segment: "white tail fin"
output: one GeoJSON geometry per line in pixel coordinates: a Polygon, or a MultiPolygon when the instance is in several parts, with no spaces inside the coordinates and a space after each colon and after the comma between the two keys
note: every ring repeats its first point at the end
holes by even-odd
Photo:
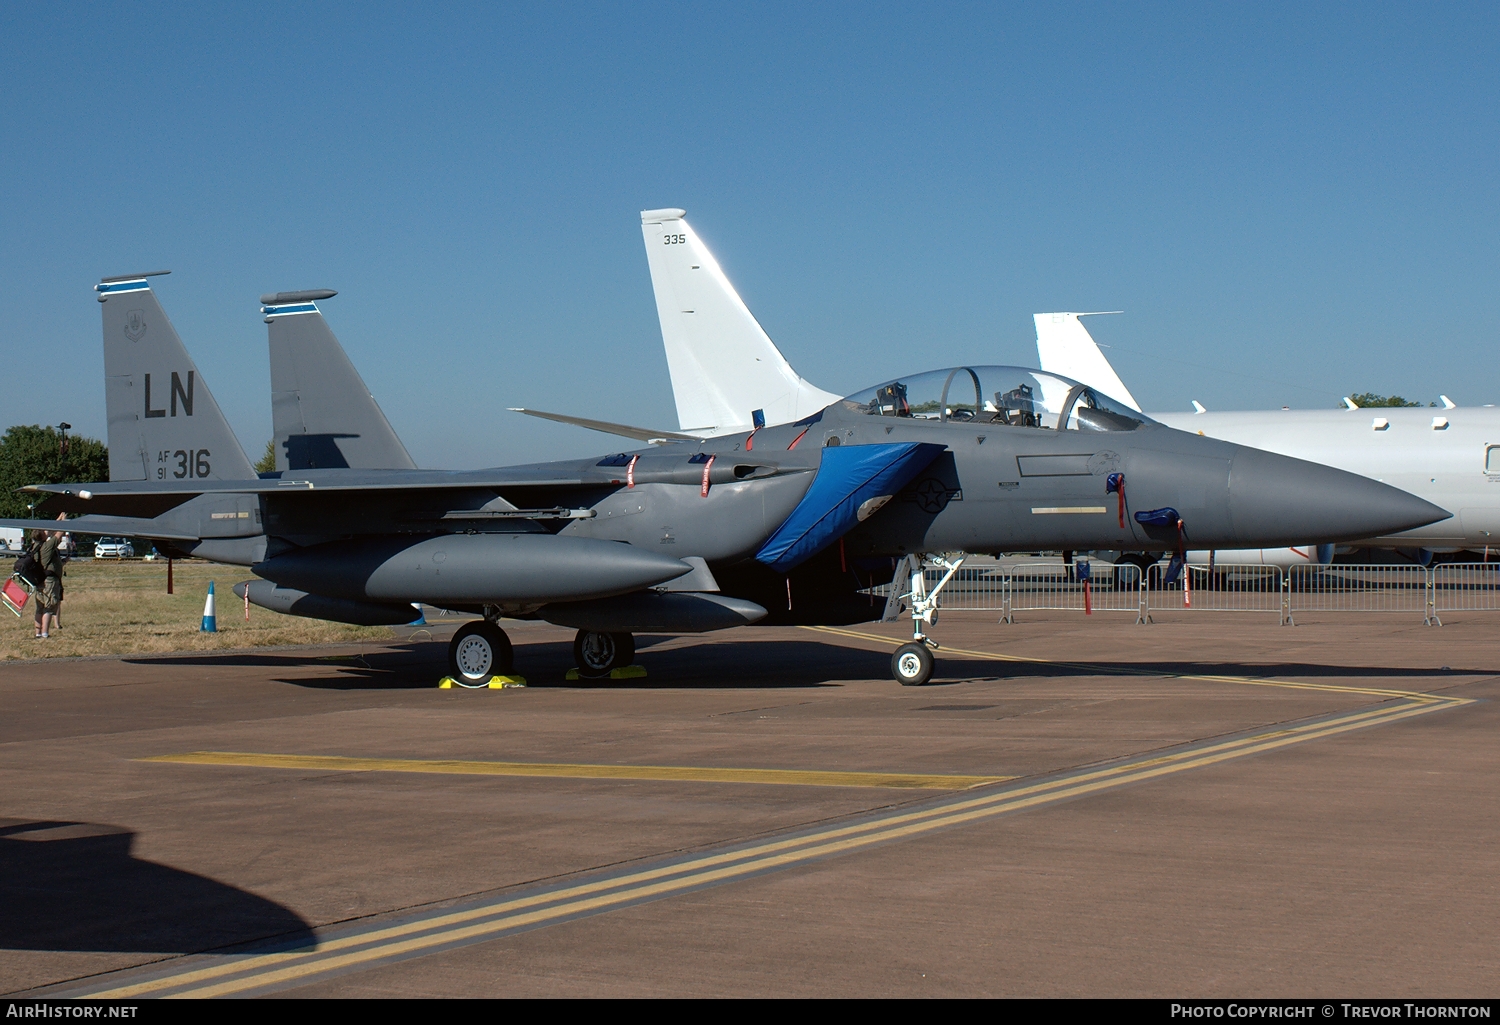
{"type": "Polygon", "coordinates": [[[1141,411],[1139,405],[1080,321],[1080,317],[1103,314],[1062,312],[1034,314],[1041,369],[1071,378],[1126,404],[1136,411],[1141,411]]]}
{"type": "Polygon", "coordinates": [[[842,396],[823,391],[798,376],[744,304],[713,257],[684,219],[683,209],[642,211],[642,228],[681,430],[714,434],[731,433],[754,427],[759,412],[766,426],[791,422],[820,410],[842,396]]]}

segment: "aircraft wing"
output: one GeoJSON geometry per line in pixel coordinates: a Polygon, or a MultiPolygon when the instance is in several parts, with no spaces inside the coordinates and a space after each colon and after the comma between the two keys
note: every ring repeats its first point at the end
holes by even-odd
{"type": "MultiPolygon", "coordinates": [[[[651,429],[568,415],[541,411],[518,407],[509,407],[512,411],[557,422],[569,424],[613,435],[649,442],[661,439],[684,441],[700,441],[703,435],[698,434],[651,429]]],[[[710,427],[693,429],[707,433],[716,429],[710,427]]]]}
{"type": "Polygon", "coordinates": [[[586,482],[580,477],[545,477],[528,474],[508,474],[503,470],[460,472],[418,471],[306,473],[280,478],[232,481],[225,480],[118,482],[87,484],[31,484],[19,490],[57,496],[47,500],[47,511],[75,512],[153,518],[201,495],[281,495],[338,492],[384,492],[495,488],[556,487],[578,486],[586,482]]]}
{"type": "MultiPolygon", "coordinates": [[[[627,478],[636,484],[656,483],[693,484],[702,480],[707,457],[693,463],[687,450],[677,449],[630,456],[623,454],[556,467],[533,465],[470,471],[402,470],[326,470],[289,473],[281,477],[233,481],[218,480],[37,484],[19,490],[48,495],[47,511],[154,517],[201,495],[254,495],[277,499],[321,495],[347,496],[347,508],[358,512],[362,499],[383,503],[455,494],[459,492],[492,491],[498,494],[540,490],[550,508],[524,511],[510,505],[505,512],[550,516],[569,490],[587,491],[624,485],[627,478]]],[[[766,477],[780,473],[811,471],[816,466],[799,453],[786,460],[755,459],[754,477],[766,477]]],[[[728,460],[709,468],[712,484],[745,477],[744,466],[728,460]]]]}

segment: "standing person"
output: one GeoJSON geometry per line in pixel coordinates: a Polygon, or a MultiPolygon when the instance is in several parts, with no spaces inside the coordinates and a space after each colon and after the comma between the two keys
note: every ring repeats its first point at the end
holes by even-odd
{"type": "Polygon", "coordinates": [[[38,594],[35,615],[37,639],[46,639],[50,637],[49,625],[54,630],[58,625],[58,615],[63,593],[62,579],[63,561],[59,546],[63,535],[62,531],[37,531],[40,542],[36,557],[45,574],[44,583],[38,594]]]}

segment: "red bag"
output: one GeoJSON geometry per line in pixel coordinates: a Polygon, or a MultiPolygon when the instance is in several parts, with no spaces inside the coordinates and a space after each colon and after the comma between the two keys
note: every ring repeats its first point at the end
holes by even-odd
{"type": "Polygon", "coordinates": [[[0,589],[0,601],[18,617],[22,615],[22,611],[30,596],[30,592],[19,582],[13,578],[9,578],[0,589]]]}

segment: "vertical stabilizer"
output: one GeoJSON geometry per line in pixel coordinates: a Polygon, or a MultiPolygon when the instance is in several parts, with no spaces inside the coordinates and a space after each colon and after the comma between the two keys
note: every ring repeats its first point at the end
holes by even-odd
{"type": "Polygon", "coordinates": [[[681,430],[712,428],[711,434],[731,433],[754,428],[756,411],[762,411],[767,426],[790,422],[814,413],[841,397],[814,387],[797,375],[736,293],[711,254],[684,219],[683,209],[642,211],[642,228],[681,430]]]}
{"type": "Polygon", "coordinates": [[[1138,412],[1140,407],[1079,319],[1086,316],[1104,315],[1099,313],[1042,313],[1034,315],[1041,368],[1052,373],[1071,378],[1125,403],[1138,412]]]}
{"type": "Polygon", "coordinates": [[[337,293],[324,289],[270,294],[261,296],[268,332],[271,374],[274,448],[277,471],[346,467],[364,469],[411,469],[415,464],[315,304],[337,293]]]}
{"type": "Polygon", "coordinates": [[[102,313],[109,456],[111,480],[255,479],[256,474],[207,385],[156,298],[147,279],[167,271],[103,279],[96,287],[102,313]]]}

